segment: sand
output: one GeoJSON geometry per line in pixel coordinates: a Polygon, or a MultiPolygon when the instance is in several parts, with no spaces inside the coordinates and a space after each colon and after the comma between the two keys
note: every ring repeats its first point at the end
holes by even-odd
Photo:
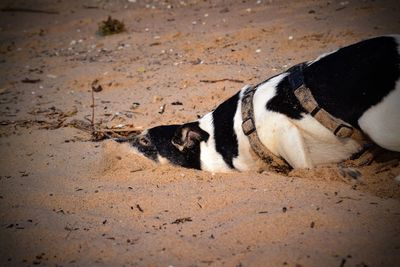
{"type": "Polygon", "coordinates": [[[92,114],[91,83],[97,79],[103,90],[94,94],[95,123],[102,126],[128,125],[145,128],[161,124],[189,122],[207,113],[246,84],[255,84],[296,64],[355,41],[381,34],[400,33],[399,4],[395,1],[100,1],[2,1],[0,21],[0,266],[318,266],[398,266],[400,262],[400,210],[399,155],[383,151],[370,166],[358,167],[347,161],[344,168],[334,165],[324,166],[311,170],[293,170],[287,175],[265,172],[255,172],[218,174],[155,164],[132,153],[129,147],[109,141],[90,142],[90,135],[70,126],[73,120],[90,121],[92,114]],[[109,16],[125,22],[126,32],[104,37],[97,34],[98,24],[109,16]]]}

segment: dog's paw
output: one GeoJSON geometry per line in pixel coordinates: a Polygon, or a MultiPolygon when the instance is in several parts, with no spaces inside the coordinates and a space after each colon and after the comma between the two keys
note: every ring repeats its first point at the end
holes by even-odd
{"type": "Polygon", "coordinates": [[[358,167],[370,165],[374,159],[375,157],[375,153],[376,153],[375,149],[372,149],[371,146],[366,146],[359,152],[355,154],[348,160],[344,163],[348,166],[358,167]]]}
{"type": "Polygon", "coordinates": [[[341,178],[344,182],[352,184],[361,184],[362,182],[362,176],[361,172],[356,169],[351,167],[339,166],[339,172],[341,176],[341,178]]]}

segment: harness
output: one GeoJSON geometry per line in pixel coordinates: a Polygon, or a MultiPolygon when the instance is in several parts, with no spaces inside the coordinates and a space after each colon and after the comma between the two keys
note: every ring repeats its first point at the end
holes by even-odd
{"type": "Polygon", "coordinates": [[[248,137],[250,145],[252,149],[262,160],[268,164],[270,168],[278,172],[287,172],[291,167],[282,159],[273,154],[268,148],[263,145],[257,133],[254,118],[253,97],[257,87],[250,86],[245,90],[243,95],[241,104],[242,122],[242,129],[244,134],[248,137]]]}
{"type": "MultiPolygon", "coordinates": [[[[288,79],[289,82],[294,94],[304,109],[319,122],[336,136],[340,138],[351,138],[358,142],[361,146],[367,144],[366,138],[362,132],[340,119],[335,117],[318,105],[309,88],[306,87],[304,83],[303,69],[304,69],[307,63],[302,63],[292,67],[288,70],[289,74],[288,79]]],[[[275,155],[266,147],[262,143],[257,133],[254,119],[253,98],[257,87],[249,86],[244,92],[241,103],[242,121],[242,129],[244,134],[248,137],[251,148],[264,162],[268,163],[273,170],[280,172],[287,172],[290,168],[288,163],[281,158],[275,155]]]]}
{"type": "Polygon", "coordinates": [[[289,82],[296,97],[305,110],[319,122],[328,129],[336,136],[340,138],[351,138],[357,141],[358,143],[363,144],[366,142],[365,135],[359,130],[355,128],[349,124],[340,119],[335,117],[318,105],[309,88],[305,87],[304,81],[303,70],[307,63],[301,63],[288,70],[292,72],[288,77],[289,82]]]}

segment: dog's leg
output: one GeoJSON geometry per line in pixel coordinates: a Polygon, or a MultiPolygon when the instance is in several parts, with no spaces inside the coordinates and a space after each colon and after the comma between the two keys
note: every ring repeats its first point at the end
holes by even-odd
{"type": "Polygon", "coordinates": [[[371,163],[378,154],[382,149],[377,146],[377,145],[370,143],[365,145],[364,146],[358,153],[356,153],[353,155],[346,161],[344,163],[349,166],[359,167],[362,166],[370,165],[371,163]]]}
{"type": "Polygon", "coordinates": [[[291,124],[287,124],[284,128],[283,126],[279,132],[278,142],[279,144],[279,154],[294,168],[312,168],[313,166],[308,150],[300,131],[295,125],[291,124]]]}

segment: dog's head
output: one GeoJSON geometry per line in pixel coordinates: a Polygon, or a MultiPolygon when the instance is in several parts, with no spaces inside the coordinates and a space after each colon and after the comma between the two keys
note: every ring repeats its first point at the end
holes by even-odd
{"type": "Polygon", "coordinates": [[[129,140],[129,142],[138,153],[154,161],[163,163],[166,159],[170,163],[188,168],[200,169],[200,143],[208,140],[209,134],[200,128],[198,122],[192,122],[181,125],[168,125],[153,127],[129,140]]]}

